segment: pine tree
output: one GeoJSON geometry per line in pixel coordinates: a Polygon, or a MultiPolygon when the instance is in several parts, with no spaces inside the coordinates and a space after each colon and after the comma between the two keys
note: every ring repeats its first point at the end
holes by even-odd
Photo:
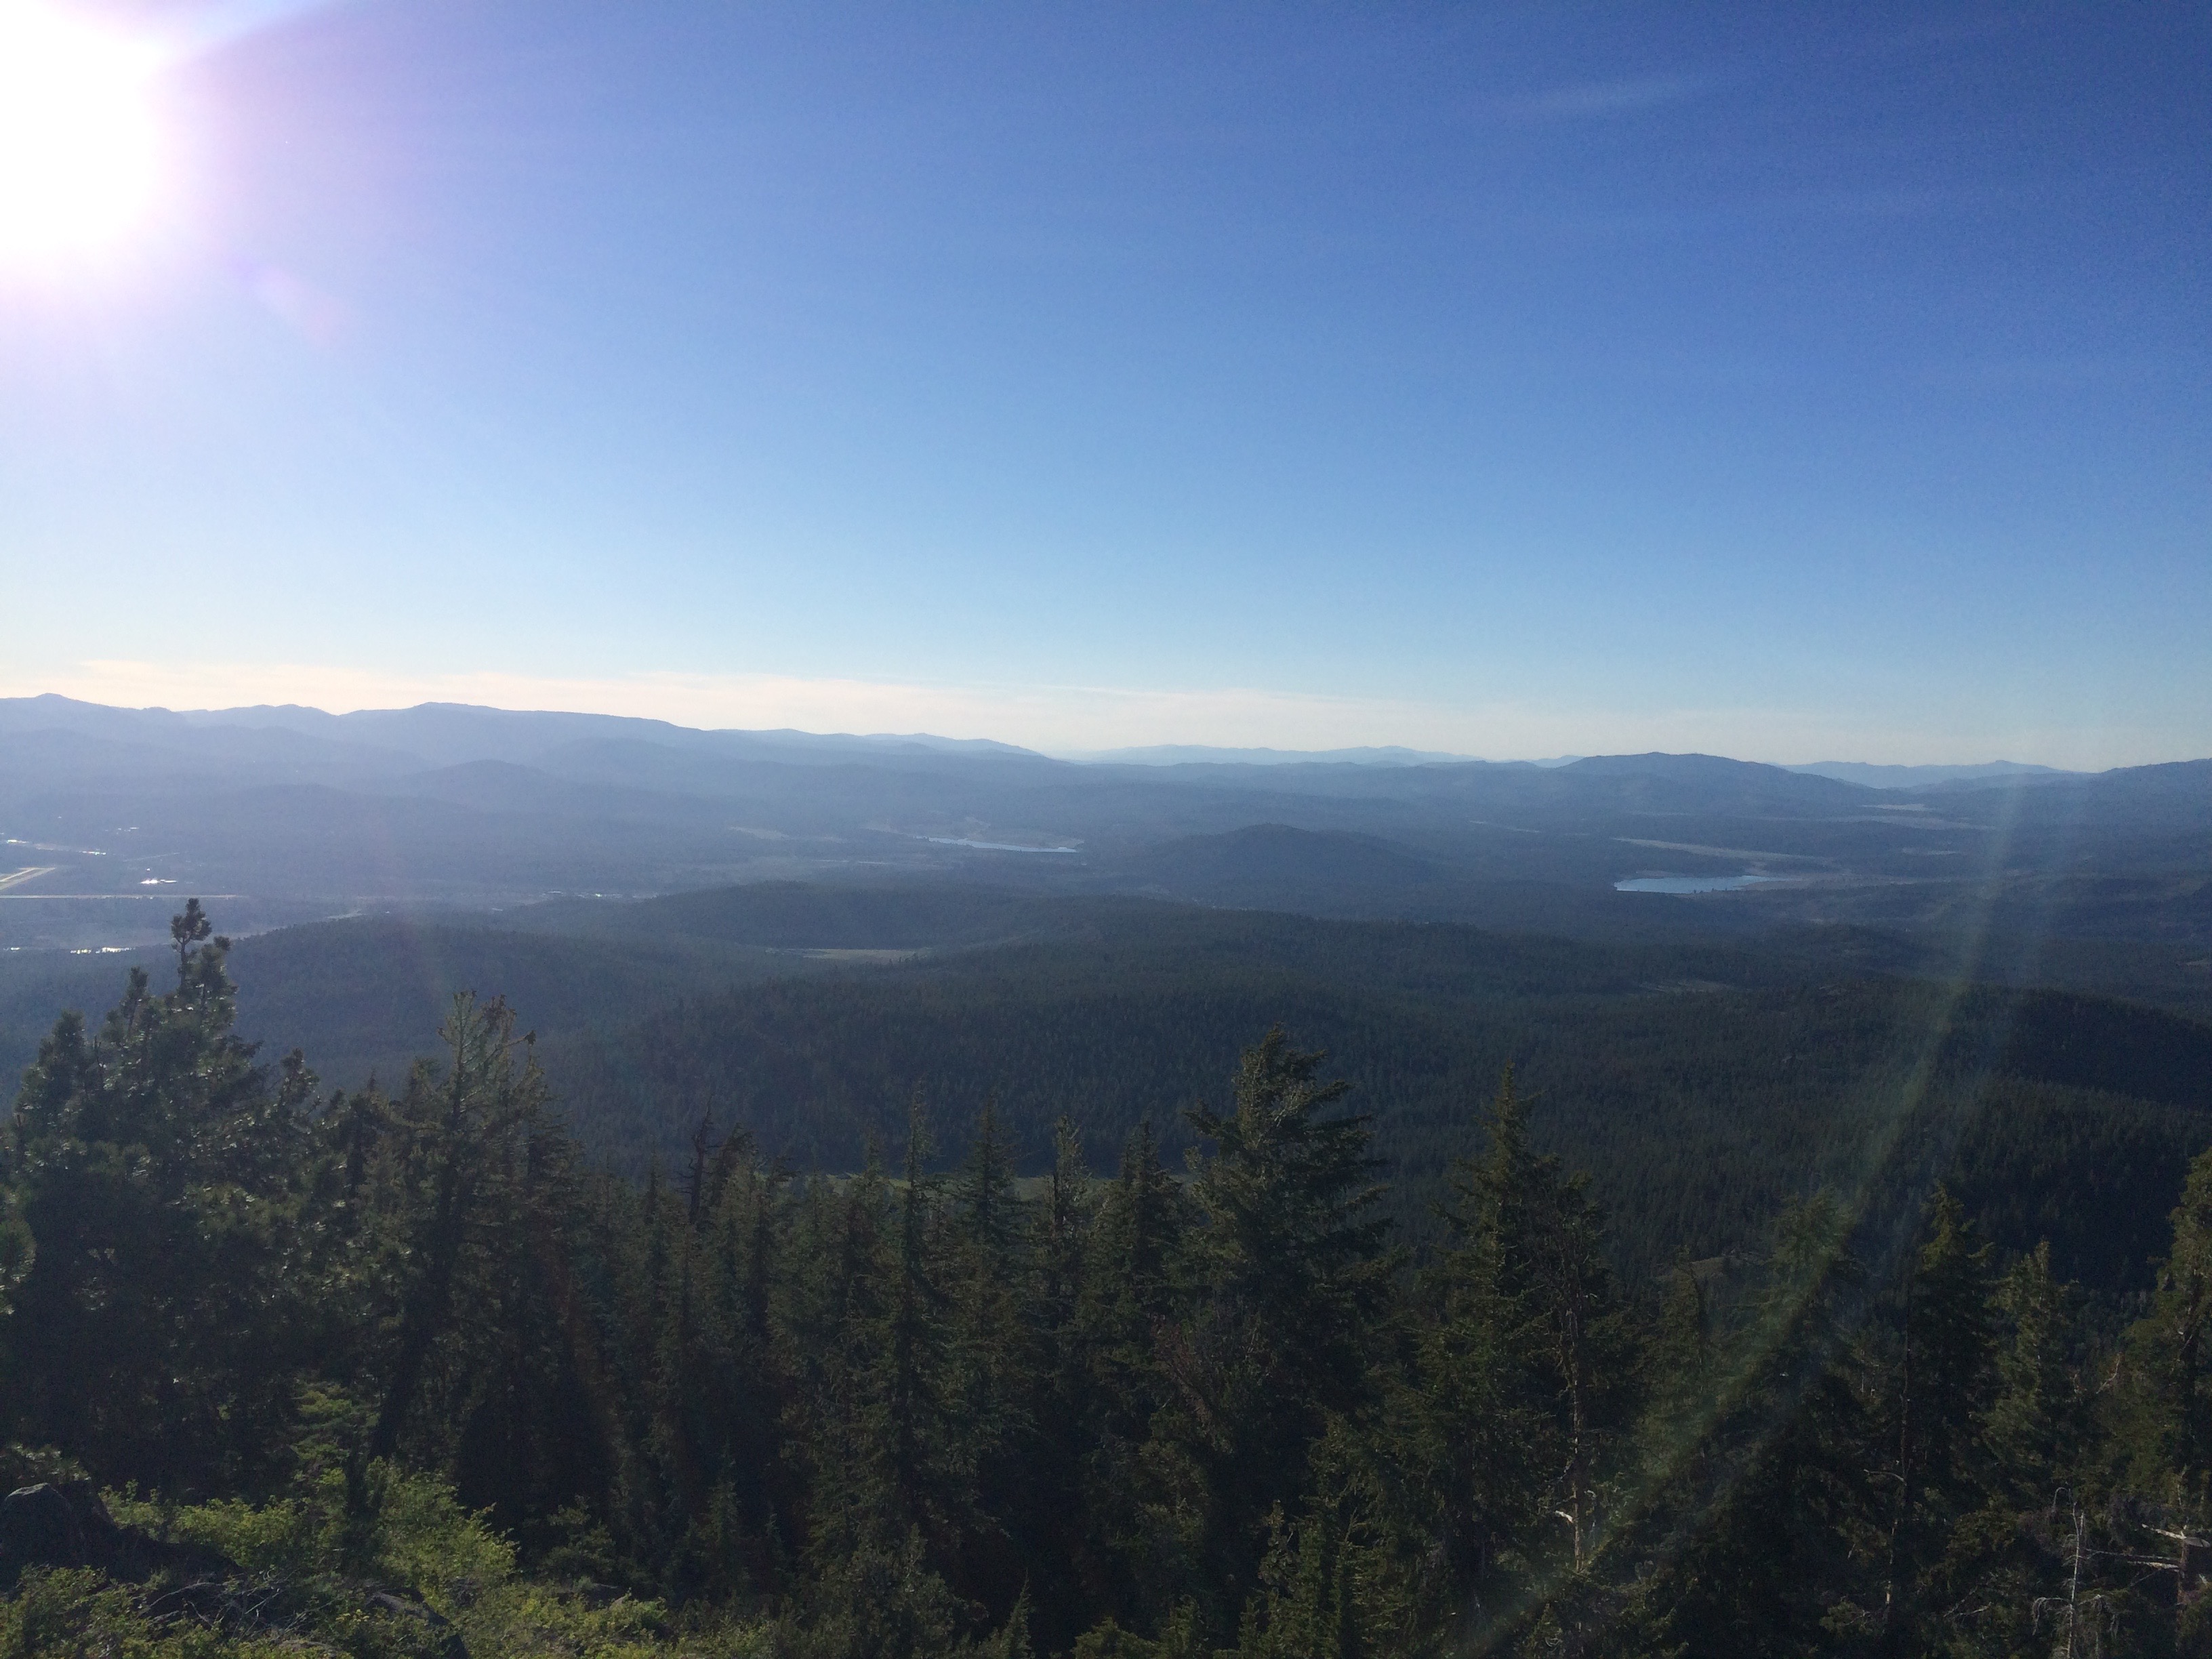
{"type": "Polygon", "coordinates": [[[1996,1304],[2012,1334],[1996,1353],[1996,1392],[1984,1426],[1996,1482],[2008,1502],[2023,1510],[2048,1501],[2056,1486],[2076,1479],[2076,1463],[2093,1431],[2085,1395],[2073,1360],[2079,1340],[2077,1297],[2072,1286],[2058,1283],[2052,1272],[2047,1240],[2014,1263],[1998,1288],[1996,1304]]]}
{"type": "Polygon", "coordinates": [[[1859,1545],[1879,1537],[1890,1512],[1869,1472],[1883,1445],[1868,1410],[1867,1360],[1851,1339],[1851,1317],[1861,1294],[1864,1271],[1846,1247],[1849,1218],[1825,1189],[1778,1217],[1744,1323],[1723,1350],[1707,1449],[1662,1491],[1666,1511],[1652,1517],[1642,1542],[1657,1567],[1634,1589],[1622,1621],[1623,1652],[1698,1655],[1698,1659],[1764,1659],[1771,1654],[1850,1651],[1867,1638],[1869,1602],[1879,1610],[1881,1583],[1859,1545]]]}
{"type": "Polygon", "coordinates": [[[2000,1316],[1994,1396],[1979,1425],[1985,1494],[1979,1508],[1959,1518],[1949,1528],[1933,1580],[1952,1647],[1960,1656],[1996,1659],[2034,1646],[2062,1605],[2063,1629],[2073,1637],[2084,1633],[2084,1589],[2094,1597],[2100,1591],[2103,1526],[2094,1540],[2080,1483],[2094,1425],[2071,1363],[2076,1330],[2070,1288],[2054,1280],[2047,1242],[2014,1262],[1995,1297],[2000,1316]]]}
{"type": "Polygon", "coordinates": [[[1154,1322],[1174,1313],[1178,1295],[1175,1275],[1182,1256],[1191,1220],[1189,1199],[1160,1158],[1154,1127],[1148,1118],[1132,1130],[1124,1145],[1118,1174],[1102,1195],[1097,1225],[1097,1276],[1091,1316],[1107,1364],[1140,1371],[1150,1366],[1154,1322]]]}
{"type": "Polygon", "coordinates": [[[1105,1613],[1139,1628],[1159,1628],[1187,1599],[1196,1504],[1184,1502],[1192,1467],[1154,1440],[1156,1423],[1174,1423],[1170,1364],[1186,1352],[1179,1316],[1195,1287],[1188,1284],[1186,1243],[1192,1223],[1188,1197],[1159,1158],[1157,1138],[1148,1119],[1128,1134],[1116,1177],[1100,1192],[1077,1313],[1076,1346],[1085,1373],[1070,1382],[1086,1406],[1081,1430],[1088,1565],[1105,1613]]]}
{"type": "Polygon", "coordinates": [[[252,1487],[281,1468],[295,1386],[329,1331],[310,1264],[313,1075],[295,1052],[272,1073],[234,1033],[234,994],[224,966],[228,950],[194,898],[171,925],[179,963],[174,991],[155,995],[144,969],[131,969],[121,1002],[91,1035],[76,1013],[60,1018],[23,1080],[11,1127],[3,1241],[14,1311],[0,1331],[0,1405],[12,1437],[67,1447],[101,1478],[180,1492],[252,1487]]]}
{"type": "Polygon", "coordinates": [[[1097,1331],[1086,1316],[1093,1303],[1095,1203],[1079,1139],[1072,1123],[1063,1117],[1055,1127],[1054,1166],[1031,1214],[1024,1308],[1024,1408],[1018,1433],[1006,1441],[994,1481],[993,1505],[1001,1512],[1025,1577],[1029,1620],[1049,1651],[1061,1651],[1095,1620],[1098,1590],[1114,1575],[1106,1518],[1113,1505],[1101,1501],[1095,1479],[1104,1407],[1095,1345],[1097,1331]]]}
{"type": "Polygon", "coordinates": [[[939,1182],[927,1171],[932,1146],[919,1097],[909,1109],[903,1177],[896,1196],[896,1231],[881,1352],[884,1445],[894,1512],[902,1522],[942,1534],[952,1522],[945,1503],[951,1474],[947,1392],[949,1331],[944,1316],[947,1302],[935,1245],[935,1205],[939,1182]]]}
{"type": "Polygon", "coordinates": [[[527,1038],[518,1035],[514,1014],[501,1000],[482,1004],[466,992],[458,996],[441,1032],[448,1056],[442,1074],[419,1066],[391,1115],[377,1206],[387,1249],[386,1331],[375,1363],[380,1399],[366,1453],[374,1461],[395,1456],[411,1428],[421,1424],[433,1462],[444,1462],[479,1374],[471,1353],[483,1333],[474,1299],[509,1285],[516,1224],[524,1215],[534,1143],[554,1132],[546,1115],[550,1096],[527,1038]]]}
{"type": "Polygon", "coordinates": [[[1942,1566],[1948,1540],[1982,1500],[1987,1468],[1979,1432],[1995,1390],[1994,1334],[1988,1246],[1978,1244],[1957,1200],[1939,1185],[1928,1204],[1925,1241],[1913,1259],[1905,1285],[1901,1343],[1887,1403],[1886,1437],[1893,1448],[1887,1472],[1892,1488],[1882,1563],[1883,1594],[1877,1625],[1877,1650],[1887,1654],[1921,1653],[1942,1639],[1942,1607],[1956,1604],[1956,1569],[1942,1566]]]}
{"type": "Polygon", "coordinates": [[[999,1122],[995,1096],[987,1098],[980,1113],[967,1161],[953,1192],[954,1206],[969,1243],[986,1258],[1003,1263],[1011,1259],[1013,1243],[1023,1230],[1023,1205],[1016,1193],[1010,1148],[999,1122]]]}
{"type": "Polygon", "coordinates": [[[1019,1496],[1037,1448],[1032,1434],[1036,1370],[1041,1360],[1029,1305],[1028,1208],[1017,1194],[1009,1149],[999,1127],[995,1100],[988,1098],[981,1112],[967,1162],[951,1192],[952,1247],[949,1254],[948,1424],[956,1425],[954,1460],[963,1473],[958,1554],[951,1576],[957,1589],[999,1613],[1012,1607],[1030,1577],[1022,1528],[1029,1516],[1019,1496]]]}
{"type": "MultiPolygon", "coordinates": [[[[1455,1600],[1465,1607],[1501,1554],[1560,1555],[1559,1571],[1571,1577],[1587,1572],[1605,1534],[1604,1483],[1632,1416],[1638,1383],[1635,1345],[1604,1258],[1601,1221],[1582,1182],[1529,1145],[1525,1109],[1509,1067],[1487,1115],[1488,1154],[1455,1168],[1444,1216],[1451,1244],[1430,1276],[1438,1310],[1424,1354],[1432,1464],[1455,1600]],[[1565,1527],[1560,1552],[1544,1548],[1539,1529],[1543,1516],[1565,1527]]],[[[1536,1591],[1530,1581],[1503,1590],[1506,1605],[1536,1591]]]]}
{"type": "Polygon", "coordinates": [[[2150,1312],[2127,1334],[2122,1374],[2124,1390],[2116,1413],[2129,1460],[2126,1480],[2133,1489],[2194,1513],[2205,1506],[2212,1479],[2212,1150],[2193,1160],[2172,1221],[2172,1248],[2160,1267],[2150,1312]]]}
{"type": "Polygon", "coordinates": [[[1372,1213],[1378,1197],[1366,1117],[1322,1115],[1348,1091],[1346,1084],[1318,1080],[1324,1054],[1293,1050],[1279,1028],[1242,1057],[1231,1115],[1193,1109],[1186,1117],[1216,1150],[1196,1158],[1193,1196],[1204,1221],[1192,1243],[1205,1297],[1176,1336],[1164,1365],[1170,1390],[1159,1426],[1182,1480],[1177,1498],[1195,1554],[1193,1591],[1224,1632],[1255,1587],[1267,1516],[1297,1496],[1305,1483],[1309,1448],[1336,1416],[1364,1411],[1376,1400],[1365,1341],[1387,1295],[1393,1263],[1382,1249],[1389,1223],[1372,1213]]]}
{"type": "Polygon", "coordinates": [[[1449,1174],[1449,1199],[1440,1209],[1448,1246],[1425,1277],[1434,1312],[1424,1332],[1420,1354],[1422,1451],[1443,1571],[1443,1602],[1449,1616],[1473,1620],[1495,1569],[1537,1526],[1550,1474],[1562,1462],[1554,1431],[1551,1392],[1543,1381],[1545,1336],[1526,1251],[1529,1152],[1523,1112],[1509,1068],[1487,1115],[1488,1156],[1455,1164],[1449,1174]]]}

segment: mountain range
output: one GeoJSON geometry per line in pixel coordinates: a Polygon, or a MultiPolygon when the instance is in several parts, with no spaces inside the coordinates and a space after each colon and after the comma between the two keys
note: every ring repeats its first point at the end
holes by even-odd
{"type": "Polygon", "coordinates": [[[2071,775],[2020,767],[1792,769],[1695,754],[1588,757],[1561,763],[1471,761],[1372,750],[1253,761],[1237,750],[1075,763],[1005,744],[930,737],[696,730],[656,720],[435,704],[336,715],[292,706],[191,713],[123,709],[46,696],[0,702],[0,945],[15,952],[140,945],[160,939],[180,896],[204,896],[237,933],[365,911],[504,911],[560,897],[641,897],[779,879],[864,886],[937,884],[1065,896],[1121,894],[1215,906],[1461,923],[1587,938],[1734,937],[1806,924],[1876,927],[1973,951],[1982,969],[2037,975],[2052,961],[2102,955],[2106,979],[2187,1001],[2212,948],[2212,761],[2071,775]],[[1623,881],[1739,890],[1620,891],[1623,881]]]}

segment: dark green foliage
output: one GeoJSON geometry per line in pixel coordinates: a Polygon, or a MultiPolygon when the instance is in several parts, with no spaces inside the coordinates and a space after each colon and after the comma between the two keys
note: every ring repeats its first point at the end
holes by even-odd
{"type": "Polygon", "coordinates": [[[194,901],[175,923],[176,988],[156,995],[143,969],[132,969],[123,1000],[94,1031],[74,1014],[60,1020],[23,1082],[9,1134],[8,1232],[14,1311],[0,1334],[8,1391],[2,1405],[12,1437],[65,1446],[105,1475],[182,1492],[253,1489],[270,1477],[291,1408],[290,1378],[316,1352],[322,1319],[315,1299],[317,1218],[308,1200],[311,1076],[295,1053],[273,1073],[231,1035],[232,994],[218,940],[194,901]]]}
{"type": "Polygon", "coordinates": [[[1293,1051],[1279,1028],[1242,1057],[1232,1114],[1192,1110],[1191,1127],[1213,1146],[1194,1157],[1192,1194],[1199,1221],[1188,1235],[1194,1300],[1188,1315],[1155,1338],[1170,1389],[1152,1425],[1151,1519],[1182,1556],[1186,1589],[1224,1636],[1256,1582],[1265,1520],[1294,1505],[1309,1484],[1306,1452],[1334,1423],[1360,1416],[1374,1403],[1375,1378],[1366,1345],[1389,1287],[1365,1119],[1323,1114],[1348,1088],[1319,1080],[1322,1054],[1293,1051]]]}
{"type": "Polygon", "coordinates": [[[2035,1080],[2202,1109],[2212,1107],[2212,1029],[2169,1012],[2105,998],[2063,994],[2033,991],[2012,1000],[2007,1011],[2009,1026],[2000,1064],[2008,1073],[2035,1080]]]}
{"type": "MultiPolygon", "coordinates": [[[[895,1165],[872,1143],[852,1175],[795,1175],[722,1103],[695,1110],[672,1170],[628,1179],[591,1166],[554,1112],[547,1079],[504,1003],[454,1000],[441,1060],[417,1065],[398,1091],[318,1094],[298,1055],[269,1070],[234,1036],[223,947],[194,904],[177,920],[177,989],[157,996],[141,970],[98,1031],[64,1018],[18,1095],[0,1194],[0,1393],[15,1484],[43,1479],[80,1506],[104,1483],[141,1553],[89,1523],[60,1561],[1,1553],[0,1641],[10,1651],[227,1652],[279,1640],[368,1653],[695,1649],[703,1653],[1288,1659],[1389,1654],[1988,1656],[2206,1650],[2212,1503],[2212,1153],[2197,1156],[2146,1265],[2108,1255],[2136,1218],[2067,1236],[2138,1300],[2077,1291],[2057,1241],[2002,1253],[1977,1218],[2033,1220],[2076,1166],[2139,1145],[2171,1162],[2191,1145],[2183,1108],[1988,1075],[2016,1029],[1967,999],[1898,985],[1741,994],[1728,1016],[1838,1085],[1826,1149],[1790,1152],[1802,1192],[1714,1252],[1629,1278],[1590,1177],[1570,1169],[1550,1102],[1510,1067],[1462,1096],[1433,1216],[1411,1246],[1394,1222],[1380,1126],[1325,1059],[1272,1027],[1234,1063],[1230,1103],[1182,1114],[1188,1172],[1171,1172],[1149,1117],[1129,1127],[1110,1178],[1091,1174],[1076,1120],[1049,1126],[987,1095],[940,1160],[922,1097],[908,1091],[895,1165]],[[206,1555],[196,1595],[144,1565],[155,1534],[206,1555]],[[2039,1158],[2021,1139],[2055,1123],[2079,1130],[2039,1158]]],[[[1602,1078],[1620,1049],[1566,1062],[1564,1016],[1523,1028],[1553,1077],[1602,1078]]],[[[1590,1117],[1576,1130],[1616,1164],[1652,1148],[1590,1117]]],[[[1685,1060],[1634,1009],[1601,1030],[1685,1060]]],[[[1678,1164],[1650,1158],[1644,1215],[1678,1164]]]]}
{"type": "Polygon", "coordinates": [[[2178,1200],[2190,1159],[2212,1144],[2212,1114],[1999,1077],[1984,1085],[1972,1118],[1958,1142],[1949,1182],[1984,1235],[2018,1251],[2048,1241],[2056,1273],[2100,1290],[2136,1292],[2151,1288],[2154,1265],[2169,1242],[2168,1212],[2178,1200]]]}
{"type": "Polygon", "coordinates": [[[1468,1170],[1452,1221],[1468,1242],[1480,1314],[1493,1328],[1492,1346],[1504,1360],[1510,1387],[1545,1407],[1533,1443],[1559,1472],[1544,1498],[1565,1527],[1573,1571],[1583,1571],[1602,1532],[1600,1482],[1630,1414],[1638,1387],[1636,1348],[1604,1257],[1601,1219],[1587,1198],[1587,1177],[1565,1176],[1557,1158],[1538,1153],[1528,1145],[1523,1109],[1509,1070],[1491,1113],[1489,1157],[1468,1170]]]}
{"type": "Polygon", "coordinates": [[[2126,1425],[2125,1444],[2136,1482],[2163,1481],[2161,1498],[2189,1512],[2203,1508],[2212,1492],[2212,1154],[2194,1163],[2179,1206],[2172,1212],[2170,1250],[2160,1265],[2148,1313],[2129,1331],[2114,1401],[2126,1425]]]}
{"type": "MultiPolygon", "coordinates": [[[[1152,1119],[1171,1161],[1189,1145],[1190,1128],[1164,1108],[1216,1086],[1254,1033],[1278,1022],[1321,1048],[1354,1088],[1395,1184],[1385,1206],[1408,1238],[1426,1237],[1448,1165],[1468,1146],[1469,1112],[1509,1063],[1545,1108],[1532,1130],[1541,1146],[1589,1174],[1591,1195],[1609,1217],[1608,1256],[1626,1283],[1648,1284],[1683,1251],[1701,1261],[1750,1247],[1781,1206],[1823,1185],[1856,1191],[1894,1142],[1908,1151],[1887,1215],[1902,1226],[1935,1177],[1952,1175],[1971,1216],[2002,1248],[2022,1251],[2049,1237],[2061,1273],[2104,1290],[2138,1289],[2188,1158],[2212,1139],[2212,1115],[2168,1087],[2212,1042],[2206,1027],[2146,1009],[2049,993],[2022,996],[1847,974],[1842,943],[1801,956],[1718,949],[1597,947],[1431,926],[1197,912],[1114,901],[1057,915],[1085,931],[841,979],[775,981],[689,1001],[623,1033],[558,1043],[548,1060],[582,1138],[641,1175],[650,1155],[675,1162],[702,1110],[749,1125],[766,1152],[817,1168],[854,1169],[868,1134],[896,1137],[898,1104],[917,1084],[938,1101],[974,1103],[991,1095],[1024,1173],[1042,1170],[1056,1121],[1070,1118],[1094,1161],[1105,1161],[1140,1120],[1152,1119]],[[2160,1099],[2083,1093],[2084,1079],[2157,1082],[2160,1099]]],[[[949,1152],[961,1155],[965,1122],[945,1122],[949,1152]]]]}

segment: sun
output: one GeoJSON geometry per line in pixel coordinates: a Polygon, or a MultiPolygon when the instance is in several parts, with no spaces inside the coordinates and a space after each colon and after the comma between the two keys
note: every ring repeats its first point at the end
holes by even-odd
{"type": "Polygon", "coordinates": [[[145,221],[162,181],[162,143],[151,94],[159,57],[150,46],[37,0],[0,0],[0,264],[20,265],[64,261],[111,249],[145,221]]]}

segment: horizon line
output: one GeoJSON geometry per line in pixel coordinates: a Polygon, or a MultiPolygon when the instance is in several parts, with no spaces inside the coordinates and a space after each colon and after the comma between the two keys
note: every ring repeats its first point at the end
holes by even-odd
{"type": "Polygon", "coordinates": [[[1179,739],[1098,746],[1020,743],[988,735],[959,735],[917,728],[908,730],[690,724],[663,715],[614,709],[477,702],[446,697],[335,708],[296,699],[191,705],[115,702],[47,690],[20,692],[0,690],[0,703],[51,700],[113,713],[211,719],[292,710],[340,722],[356,715],[396,714],[436,708],[474,714],[633,721],[692,733],[878,743],[921,742],[991,748],[1073,764],[1275,764],[1340,759],[1341,763],[1405,766],[1468,764],[1558,767],[1588,759],[1631,758],[1646,755],[1723,759],[1803,773],[1827,768],[1888,771],[1983,771],[2084,776],[2146,765],[2178,764],[2210,757],[2184,756],[2164,761],[2124,762],[2104,767],[2063,766],[2010,759],[1887,761],[1834,759],[1780,761],[1729,753],[1723,749],[1647,747],[1522,756],[1488,756],[1425,748],[1401,742],[1358,742],[1312,746],[1179,739]],[[1136,761],[1130,757],[1176,750],[1190,752],[1190,761],[1136,761]],[[1359,763],[1348,757],[1374,754],[1378,759],[1359,763]],[[1279,760],[1251,760],[1254,756],[1280,757],[1279,760]],[[1404,759],[1379,759],[1394,751],[1404,759]]]}

